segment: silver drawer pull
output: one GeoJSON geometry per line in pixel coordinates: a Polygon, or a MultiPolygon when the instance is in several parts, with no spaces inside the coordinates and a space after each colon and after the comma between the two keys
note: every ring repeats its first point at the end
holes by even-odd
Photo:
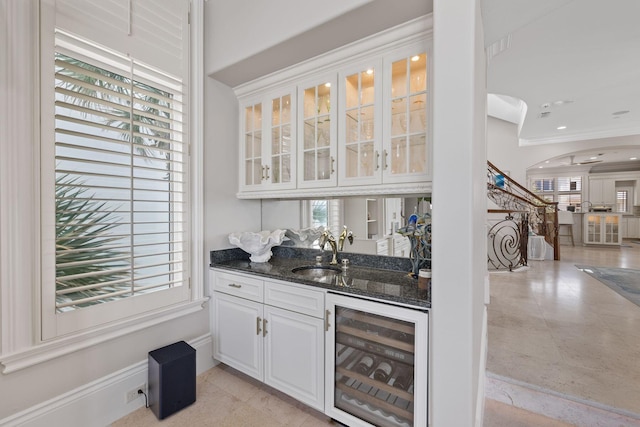
{"type": "Polygon", "coordinates": [[[256,331],[257,335],[260,335],[262,331],[261,326],[261,318],[259,317],[257,317],[256,327],[256,331]]]}
{"type": "Polygon", "coordinates": [[[267,319],[263,319],[263,337],[265,337],[267,333],[267,321],[268,323],[267,319]]]}
{"type": "Polygon", "coordinates": [[[241,285],[235,284],[236,283],[231,283],[227,285],[230,287],[237,288],[241,288],[241,285]]]}
{"type": "Polygon", "coordinates": [[[331,327],[330,322],[329,320],[331,316],[331,312],[328,310],[326,310],[325,313],[325,331],[329,331],[330,325],[331,327]]]}

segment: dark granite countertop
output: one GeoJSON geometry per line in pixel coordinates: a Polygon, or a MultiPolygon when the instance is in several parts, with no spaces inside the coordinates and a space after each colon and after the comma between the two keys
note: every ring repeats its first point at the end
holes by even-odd
{"type": "Polygon", "coordinates": [[[249,255],[238,248],[215,251],[211,251],[211,267],[244,273],[249,273],[268,278],[308,285],[347,294],[353,294],[423,308],[431,308],[430,290],[418,289],[418,281],[409,273],[410,267],[407,260],[394,257],[341,253],[339,258],[349,258],[350,267],[336,276],[329,277],[310,278],[291,272],[296,267],[315,265],[315,256],[323,254],[322,265],[327,266],[331,253],[312,249],[279,247],[273,249],[274,255],[267,263],[253,263],[249,261],[249,255]]]}

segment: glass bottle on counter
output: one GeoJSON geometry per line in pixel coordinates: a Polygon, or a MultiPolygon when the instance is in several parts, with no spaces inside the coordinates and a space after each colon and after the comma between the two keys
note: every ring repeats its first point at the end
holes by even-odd
{"type": "Polygon", "coordinates": [[[379,363],[374,371],[373,375],[375,380],[385,383],[388,383],[392,373],[393,369],[393,363],[386,359],[382,359],[379,363]]]}

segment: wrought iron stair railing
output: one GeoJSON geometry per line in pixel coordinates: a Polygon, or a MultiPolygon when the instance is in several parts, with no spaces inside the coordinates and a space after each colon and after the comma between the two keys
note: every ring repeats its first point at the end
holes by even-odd
{"type": "Polygon", "coordinates": [[[527,265],[528,259],[527,253],[529,233],[544,236],[545,240],[554,248],[554,260],[560,260],[560,255],[558,237],[558,223],[557,202],[549,202],[539,197],[514,180],[490,162],[487,162],[487,192],[489,199],[495,203],[498,209],[489,209],[490,214],[505,214],[505,218],[490,225],[488,235],[489,240],[488,255],[490,268],[496,269],[505,268],[512,269],[521,265],[527,265]]]}

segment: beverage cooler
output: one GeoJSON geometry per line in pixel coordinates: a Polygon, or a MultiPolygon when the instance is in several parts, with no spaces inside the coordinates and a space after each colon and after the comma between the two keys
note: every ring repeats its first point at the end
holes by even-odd
{"type": "Polygon", "coordinates": [[[427,426],[428,410],[428,314],[426,310],[415,309],[336,294],[327,293],[328,324],[326,347],[326,388],[325,411],[327,415],[340,422],[350,426],[413,427],[427,426]]]}

